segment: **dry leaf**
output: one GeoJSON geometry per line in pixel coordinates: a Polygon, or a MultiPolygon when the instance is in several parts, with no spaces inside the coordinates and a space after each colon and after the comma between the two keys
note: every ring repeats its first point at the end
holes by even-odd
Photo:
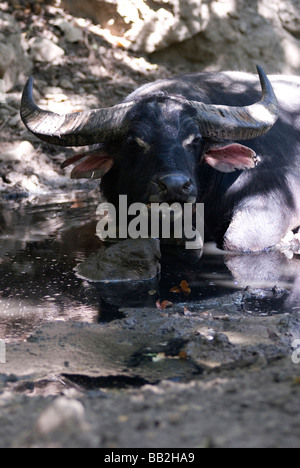
{"type": "Polygon", "coordinates": [[[191,288],[190,290],[189,285],[186,280],[182,280],[179,286],[172,287],[170,290],[170,292],[177,293],[183,292],[185,295],[189,295],[191,292],[191,288]]]}
{"type": "Polygon", "coordinates": [[[167,300],[162,301],[162,302],[158,300],[156,303],[156,307],[160,310],[166,310],[164,309],[169,308],[173,306],[174,304],[171,302],[167,300]]]}
{"type": "Polygon", "coordinates": [[[188,284],[187,281],[183,280],[182,282],[181,280],[180,287],[181,289],[184,294],[189,295],[191,293],[191,289],[190,289],[188,284]]]}
{"type": "Polygon", "coordinates": [[[174,288],[173,286],[170,290],[170,292],[175,293],[180,293],[181,291],[180,287],[176,286],[174,288]]]}
{"type": "Polygon", "coordinates": [[[164,311],[167,308],[173,307],[174,304],[171,302],[167,300],[166,300],[162,302],[161,301],[161,306],[163,309],[164,311]]]}

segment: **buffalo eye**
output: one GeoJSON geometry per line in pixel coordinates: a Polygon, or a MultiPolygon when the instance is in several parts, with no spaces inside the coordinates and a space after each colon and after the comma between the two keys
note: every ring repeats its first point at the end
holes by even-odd
{"type": "Polygon", "coordinates": [[[201,136],[198,136],[194,138],[191,144],[192,146],[197,147],[201,146],[203,144],[203,140],[201,136]]]}
{"type": "Polygon", "coordinates": [[[194,147],[199,147],[202,143],[202,139],[201,135],[196,135],[192,134],[194,135],[189,135],[183,142],[183,146],[186,147],[190,147],[190,148],[194,147]]]}
{"type": "Polygon", "coordinates": [[[130,149],[134,151],[134,150],[139,152],[140,154],[140,150],[142,150],[144,154],[150,151],[150,144],[149,144],[141,138],[133,135],[130,135],[127,139],[127,144],[130,149]]]}
{"type": "Polygon", "coordinates": [[[146,142],[140,138],[136,136],[135,141],[139,147],[140,146],[144,151],[145,152],[149,152],[150,150],[150,145],[146,142]]]}

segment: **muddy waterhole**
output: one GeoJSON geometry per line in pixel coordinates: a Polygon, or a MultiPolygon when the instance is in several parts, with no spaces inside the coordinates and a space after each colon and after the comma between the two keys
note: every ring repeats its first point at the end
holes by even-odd
{"type": "MultiPolygon", "coordinates": [[[[64,322],[75,324],[93,324],[105,331],[108,324],[118,324],[118,338],[110,340],[109,335],[98,352],[104,354],[107,367],[113,368],[114,375],[137,376],[148,381],[164,378],[188,380],[203,372],[203,365],[214,366],[203,358],[193,359],[194,349],[184,345],[189,342],[188,325],[194,341],[196,333],[204,340],[222,343],[222,354],[226,353],[226,345],[230,342],[236,346],[245,343],[248,347],[256,342],[255,322],[259,328],[262,320],[277,316],[285,318],[297,314],[300,306],[298,300],[300,288],[298,255],[292,255],[287,252],[265,252],[257,254],[232,254],[221,251],[212,243],[207,243],[202,254],[198,251],[185,251],[168,247],[162,248],[161,275],[152,281],[115,283],[111,282],[93,283],[78,277],[75,267],[105,246],[96,236],[97,215],[97,196],[89,196],[86,192],[76,191],[67,194],[55,193],[49,196],[28,200],[7,200],[0,205],[1,226],[0,231],[0,338],[7,343],[23,343],[29,340],[47,323],[64,322]],[[121,336],[129,331],[138,345],[125,357],[121,336]],[[237,323],[249,320],[251,332],[243,337],[243,331],[237,333],[237,323]],[[182,329],[174,330],[180,323],[181,318],[185,321],[182,329]],[[145,332],[149,339],[143,342],[145,332]],[[198,319],[200,327],[194,327],[198,319]],[[217,327],[212,326],[213,320],[217,327]],[[122,354],[122,358],[115,357],[122,354]]],[[[269,336],[264,338],[275,342],[277,334],[268,329],[269,336]]],[[[297,336],[297,331],[287,330],[297,336]]],[[[116,378],[113,385],[119,386],[116,378]]]]}

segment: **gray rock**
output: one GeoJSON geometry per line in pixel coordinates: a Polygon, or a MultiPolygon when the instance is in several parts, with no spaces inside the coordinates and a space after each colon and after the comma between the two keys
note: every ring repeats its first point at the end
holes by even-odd
{"type": "Polygon", "coordinates": [[[95,0],[87,2],[64,0],[69,10],[78,16],[90,17],[104,28],[109,29],[111,34],[118,37],[123,47],[139,53],[156,53],[158,59],[164,63],[170,62],[177,66],[186,59],[200,65],[202,69],[216,70],[241,69],[255,72],[256,63],[262,63],[269,73],[298,73],[300,69],[300,15],[299,0],[282,0],[251,2],[247,0],[213,0],[209,2],[190,0],[157,0],[149,2],[116,0],[95,0]]]}
{"type": "Polygon", "coordinates": [[[0,103],[2,103],[6,102],[6,95],[5,97],[6,90],[6,86],[4,80],[1,80],[0,78],[0,103]]]}
{"type": "Polygon", "coordinates": [[[37,430],[41,435],[45,435],[61,430],[67,431],[78,430],[83,430],[86,428],[85,415],[85,411],[82,403],[74,399],[69,399],[65,397],[60,397],[55,400],[40,416],[37,422],[37,430]]]}
{"type": "Polygon", "coordinates": [[[78,275],[83,278],[93,282],[118,281],[142,281],[154,278],[160,273],[160,265],[159,261],[161,257],[159,241],[154,239],[141,239],[133,240],[129,239],[105,248],[94,254],[76,268],[78,275]]]}
{"type": "Polygon", "coordinates": [[[1,160],[6,162],[15,161],[19,161],[19,162],[23,161],[26,157],[28,158],[34,155],[35,151],[34,147],[33,146],[30,142],[26,141],[21,141],[23,142],[18,143],[20,142],[15,143],[5,150],[4,148],[2,151],[1,156],[1,160]]]}
{"type": "Polygon", "coordinates": [[[66,40],[71,43],[75,43],[79,42],[83,40],[83,33],[81,29],[62,19],[59,19],[54,22],[54,25],[58,27],[63,33],[64,35],[66,40]]]}
{"type": "Polygon", "coordinates": [[[285,29],[294,36],[300,40],[300,11],[299,2],[294,1],[292,2],[281,1],[279,8],[279,17],[282,23],[284,29],[285,29]]]}
{"type": "Polygon", "coordinates": [[[32,66],[31,61],[26,52],[23,42],[21,32],[17,23],[11,15],[1,12],[0,13],[0,80],[3,80],[5,84],[5,88],[6,92],[10,90],[19,83],[24,81],[25,77],[30,73],[32,66]]]}
{"type": "Polygon", "coordinates": [[[29,41],[30,51],[31,56],[34,61],[51,63],[64,56],[65,54],[64,50],[58,46],[50,40],[46,38],[39,37],[35,37],[29,41]]]}
{"type": "Polygon", "coordinates": [[[64,89],[69,90],[73,90],[74,88],[74,86],[72,82],[66,78],[62,78],[60,82],[61,87],[64,89]]]}

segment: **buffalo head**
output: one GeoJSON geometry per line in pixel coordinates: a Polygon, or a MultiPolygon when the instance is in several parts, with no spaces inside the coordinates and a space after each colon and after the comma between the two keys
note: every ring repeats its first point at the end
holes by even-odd
{"type": "Polygon", "coordinates": [[[231,172],[236,169],[253,168],[256,164],[256,156],[253,150],[233,141],[248,140],[264,134],[274,125],[278,116],[278,104],[270,82],[261,68],[257,66],[262,88],[262,100],[247,107],[235,107],[205,104],[196,100],[188,100],[181,94],[175,95],[160,91],[139,96],[134,93],[122,103],[113,107],[70,114],[60,115],[40,109],[35,103],[33,97],[33,79],[29,78],[23,93],[21,109],[21,116],[28,129],[39,138],[50,143],[63,146],[76,146],[95,145],[89,152],[75,155],[64,163],[63,167],[79,162],[72,172],[72,178],[102,178],[102,188],[105,196],[111,203],[117,203],[118,194],[127,194],[130,202],[181,202],[194,203],[197,198],[197,176],[200,163],[204,162],[223,172],[231,172]]]}

